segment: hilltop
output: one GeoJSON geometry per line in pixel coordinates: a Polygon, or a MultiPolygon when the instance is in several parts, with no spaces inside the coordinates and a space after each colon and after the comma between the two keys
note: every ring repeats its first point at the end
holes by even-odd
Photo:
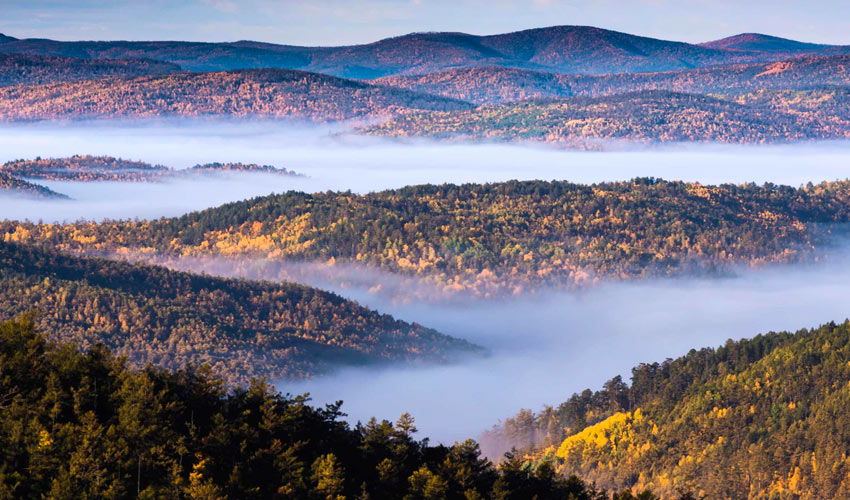
{"type": "Polygon", "coordinates": [[[727,50],[746,51],[778,52],[786,54],[811,53],[830,48],[833,46],[822,44],[807,43],[774,36],[756,33],[744,33],[725,38],[700,44],[700,46],[713,49],[727,50]]]}

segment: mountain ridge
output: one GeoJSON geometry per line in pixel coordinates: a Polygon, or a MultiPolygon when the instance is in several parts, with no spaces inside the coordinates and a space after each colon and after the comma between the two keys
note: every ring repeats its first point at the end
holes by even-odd
{"type": "MultiPolygon", "coordinates": [[[[306,47],[244,40],[233,42],[133,41],[82,41],[66,42],[43,39],[4,39],[0,51],[87,58],[143,57],[175,63],[188,70],[203,71],[273,67],[319,72],[343,77],[369,79],[394,75],[428,73],[452,68],[490,65],[545,70],[564,73],[598,74],[615,72],[662,71],[738,62],[772,61],[785,54],[775,49],[763,51],[715,48],[722,41],[706,42],[710,46],[652,38],[589,26],[561,25],[483,36],[457,32],[419,32],[387,38],[369,43],[345,46],[306,47]]],[[[832,45],[822,49],[837,50],[832,45]]]]}

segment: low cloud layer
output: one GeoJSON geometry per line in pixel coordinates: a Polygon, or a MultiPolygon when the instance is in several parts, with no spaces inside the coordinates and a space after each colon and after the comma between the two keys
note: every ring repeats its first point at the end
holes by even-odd
{"type": "Polygon", "coordinates": [[[236,162],[270,164],[307,175],[305,179],[248,176],[202,181],[176,181],[157,185],[47,182],[42,183],[74,198],[76,202],[23,202],[0,196],[0,217],[59,220],[170,216],[231,201],[293,189],[311,192],[330,190],[350,190],[359,193],[424,183],[498,182],[513,179],[567,180],[582,183],[630,179],[639,175],[711,183],[769,182],[793,185],[848,178],[849,145],[845,143],[824,143],[789,146],[672,146],[603,152],[568,152],[547,147],[485,144],[453,144],[418,141],[403,143],[384,139],[353,136],[336,127],[300,126],[261,121],[255,122],[161,120],[137,122],[97,122],[71,125],[39,124],[0,127],[0,162],[21,158],[62,157],[77,154],[108,155],[184,168],[206,162],[236,162]]]}

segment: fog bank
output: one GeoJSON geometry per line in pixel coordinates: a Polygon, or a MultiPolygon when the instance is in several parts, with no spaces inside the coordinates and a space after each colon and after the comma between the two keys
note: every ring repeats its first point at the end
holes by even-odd
{"type": "Polygon", "coordinates": [[[672,145],[662,147],[602,152],[565,151],[543,146],[438,143],[430,141],[399,142],[391,140],[342,134],[339,127],[295,125],[269,121],[218,121],[160,120],[133,122],[52,123],[0,125],[0,162],[21,158],[69,156],[75,154],[109,155],[184,168],[203,162],[238,162],[276,165],[307,175],[308,179],[286,179],[271,184],[260,178],[254,182],[207,184],[199,187],[190,182],[175,182],[155,187],[52,183],[43,183],[78,200],[74,203],[38,202],[12,210],[10,201],[0,197],[0,216],[52,220],[113,217],[159,217],[254,196],[294,189],[312,192],[328,190],[351,190],[359,193],[423,183],[493,182],[514,179],[567,180],[582,183],[631,179],[640,175],[712,183],[770,182],[793,185],[850,178],[850,144],[837,142],[768,146],[672,145]],[[120,200],[122,206],[106,202],[120,200]]]}
{"type": "Polygon", "coordinates": [[[391,301],[379,295],[343,289],[338,292],[409,321],[415,321],[484,346],[493,352],[489,358],[443,367],[344,370],[336,375],[295,384],[280,384],[278,389],[294,393],[310,392],[317,404],[344,399],[343,409],[353,422],[375,416],[393,418],[407,410],[415,416],[422,435],[446,443],[477,435],[501,418],[514,415],[520,408],[541,409],[544,404],[556,405],[584,388],[600,389],[603,382],[619,374],[628,380],[632,366],[683,355],[693,348],[722,345],[727,339],[749,338],[759,333],[813,327],[832,320],[841,321],[850,316],[846,298],[850,295],[850,269],[846,260],[826,265],[806,265],[752,272],[733,278],[709,280],[692,279],[606,285],[578,293],[551,292],[506,300],[484,300],[438,303],[391,301]]]}

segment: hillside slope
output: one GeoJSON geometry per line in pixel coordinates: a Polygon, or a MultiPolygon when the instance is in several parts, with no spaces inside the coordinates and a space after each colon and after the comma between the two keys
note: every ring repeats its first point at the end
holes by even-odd
{"type": "Polygon", "coordinates": [[[411,110],[450,110],[469,109],[472,105],[454,100],[420,94],[405,90],[381,87],[319,74],[288,70],[264,69],[208,73],[185,73],[117,79],[0,88],[0,120],[22,120],[170,116],[255,116],[325,121],[390,115],[411,110]]]}
{"type": "Polygon", "coordinates": [[[57,340],[72,341],[85,348],[101,342],[130,359],[135,366],[153,365],[173,369],[209,363],[214,373],[231,383],[243,383],[263,375],[271,380],[310,376],[346,365],[401,361],[443,361],[460,354],[477,351],[474,346],[415,324],[411,325],[367,309],[333,294],[300,285],[230,280],[176,272],[159,267],[66,256],[37,248],[0,241],[0,317],[4,320],[35,309],[38,323],[57,340]]]}
{"type": "Polygon", "coordinates": [[[651,488],[664,497],[671,497],[680,489],[694,491],[706,498],[729,498],[759,500],[782,498],[805,500],[847,498],[850,493],[850,464],[847,460],[850,432],[847,416],[850,412],[850,321],[795,333],[773,333],[737,342],[730,341],[722,348],[693,351],[681,358],[634,368],[631,388],[614,379],[602,393],[574,396],[569,402],[536,416],[524,415],[525,428],[566,429],[567,438],[534,453],[538,460],[552,460],[563,474],[580,473],[604,488],[651,488]],[[574,427],[576,411],[595,412],[587,427],[574,427]]]}

